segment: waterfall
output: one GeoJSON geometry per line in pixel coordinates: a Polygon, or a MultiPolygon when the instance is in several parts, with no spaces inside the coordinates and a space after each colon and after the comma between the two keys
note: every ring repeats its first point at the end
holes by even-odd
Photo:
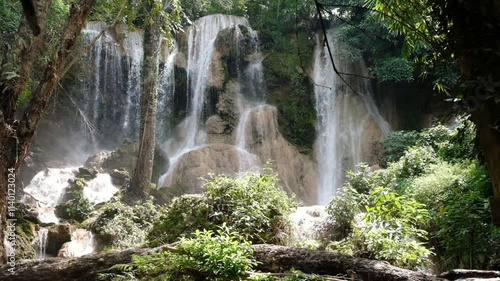
{"type": "MultiPolygon", "coordinates": [[[[356,165],[363,160],[363,153],[361,145],[363,135],[365,131],[365,126],[370,119],[375,119],[380,131],[385,134],[389,129],[387,122],[382,118],[371,96],[369,79],[350,76],[343,76],[349,85],[348,87],[333,71],[332,64],[327,49],[321,42],[322,38],[317,36],[317,45],[314,51],[314,73],[316,106],[318,120],[317,129],[318,190],[319,204],[326,204],[344,183],[346,170],[354,170],[356,165]],[[354,89],[355,93],[351,91],[350,86],[354,89]]],[[[328,30],[327,35],[333,53],[335,65],[340,72],[357,74],[361,76],[368,76],[365,64],[361,60],[356,64],[350,63],[347,59],[340,56],[337,51],[341,47],[334,38],[334,30],[328,30]]]]}
{"type": "Polygon", "coordinates": [[[105,172],[104,174],[99,174],[93,179],[89,181],[83,190],[83,194],[86,199],[92,204],[96,204],[109,201],[111,198],[118,190],[116,186],[112,184],[111,176],[105,172]]]}
{"type": "Polygon", "coordinates": [[[36,235],[34,240],[32,244],[35,251],[35,259],[39,260],[47,258],[46,257],[46,249],[48,242],[48,229],[43,227],[41,227],[36,233],[36,235]]]}
{"type": "MultiPolygon", "coordinates": [[[[207,91],[209,87],[209,77],[213,60],[215,41],[220,31],[230,27],[235,27],[235,43],[243,36],[239,25],[247,27],[250,35],[254,39],[253,45],[258,46],[257,33],[250,28],[247,19],[235,16],[218,14],[199,18],[187,32],[187,85],[189,100],[187,117],[179,124],[177,129],[180,133],[181,139],[171,137],[163,146],[170,158],[170,168],[160,179],[159,183],[165,183],[175,169],[177,162],[182,155],[199,147],[205,143],[206,134],[201,123],[207,91]]],[[[246,81],[243,86],[243,91],[238,98],[240,107],[240,114],[246,109],[250,110],[252,106],[248,104],[247,99],[257,105],[257,100],[264,95],[258,90],[264,89],[261,59],[255,59],[242,75],[238,64],[237,71],[237,76],[246,81]],[[251,84],[258,79],[260,79],[257,84],[251,84]]],[[[244,116],[240,116],[240,122],[237,126],[241,133],[237,135],[239,145],[238,150],[241,156],[240,164],[245,167],[253,167],[256,157],[247,151],[244,145],[245,124],[240,123],[244,116]]],[[[257,54],[253,55],[258,58],[257,54]]]]}
{"type": "MultiPolygon", "coordinates": [[[[54,211],[55,206],[59,203],[63,196],[65,190],[68,185],[68,180],[73,179],[77,168],[50,169],[50,168],[38,173],[32,180],[29,185],[24,188],[24,192],[36,201],[40,220],[43,223],[58,223],[59,219],[55,216],[54,211]]],[[[29,200],[25,197],[23,201],[25,202],[29,200]]]]}
{"type": "Polygon", "coordinates": [[[83,229],[76,229],[71,235],[71,241],[64,244],[58,253],[58,257],[64,257],[68,258],[75,257],[81,257],[81,256],[93,253],[95,250],[95,239],[93,235],[90,231],[83,229]]]}
{"type": "Polygon", "coordinates": [[[174,42],[172,50],[164,53],[163,63],[163,67],[160,71],[160,82],[158,94],[157,121],[157,132],[158,142],[164,142],[169,134],[169,119],[171,118],[172,110],[173,97],[175,89],[175,85],[174,80],[175,76],[174,69],[175,58],[178,52],[178,47],[176,42],[174,42]]]}
{"type": "Polygon", "coordinates": [[[249,26],[246,18],[218,14],[199,18],[188,31],[188,50],[187,61],[188,83],[188,93],[190,96],[190,110],[185,124],[188,129],[182,152],[185,152],[203,143],[205,137],[203,131],[200,127],[200,123],[202,115],[205,93],[207,89],[208,80],[214,47],[215,41],[219,32],[224,29],[234,25],[242,25],[249,26]]]}
{"type": "Polygon", "coordinates": [[[289,219],[292,225],[291,242],[293,246],[307,246],[299,244],[307,244],[318,245],[318,240],[322,240],[328,236],[329,218],[324,206],[310,206],[306,207],[299,207],[289,215],[289,219]]]}
{"type": "MultiPolygon", "coordinates": [[[[74,179],[78,168],[73,167],[57,169],[50,168],[40,172],[33,178],[29,185],[24,188],[25,196],[22,201],[26,204],[32,203],[33,199],[37,207],[39,219],[43,223],[59,223],[59,218],[57,218],[54,212],[55,207],[60,203],[64,196],[66,189],[69,185],[68,181],[74,179]]],[[[88,181],[86,185],[83,189],[83,195],[90,203],[95,204],[108,201],[119,189],[112,184],[111,176],[105,172],[97,175],[94,179],[88,181]]]]}
{"type": "Polygon", "coordinates": [[[127,98],[124,121],[123,125],[124,131],[129,133],[129,135],[134,137],[138,136],[139,125],[140,121],[140,103],[141,81],[141,72],[143,57],[143,32],[128,32],[124,42],[124,48],[126,52],[128,68],[129,69],[127,83],[127,88],[126,92],[127,98]]]}

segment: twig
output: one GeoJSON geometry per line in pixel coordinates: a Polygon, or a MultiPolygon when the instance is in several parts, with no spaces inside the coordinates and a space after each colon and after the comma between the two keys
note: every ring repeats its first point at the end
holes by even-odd
{"type": "Polygon", "coordinates": [[[326,31],[323,20],[323,17],[321,13],[321,4],[317,1],[319,0],[314,0],[317,10],[321,25],[324,37],[325,37],[325,42],[334,71],[347,86],[352,90],[354,94],[358,95],[358,94],[346,80],[342,76],[339,72],[336,67],[328,40],[326,31]]]}

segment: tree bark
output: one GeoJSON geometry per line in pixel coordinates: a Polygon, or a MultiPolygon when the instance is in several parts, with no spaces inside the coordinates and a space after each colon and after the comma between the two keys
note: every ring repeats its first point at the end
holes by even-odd
{"type": "MultiPolygon", "coordinates": [[[[64,69],[64,66],[67,61],[81,31],[85,21],[93,5],[95,0],[82,0],[71,5],[69,16],[62,34],[55,54],[50,63],[47,67],[38,87],[32,94],[32,98],[20,122],[11,120],[11,112],[16,109],[4,105],[3,100],[0,115],[0,217],[0,253],[0,263],[5,263],[6,259],[6,251],[4,243],[4,231],[7,226],[6,213],[7,209],[8,187],[8,180],[11,174],[17,175],[20,167],[25,158],[32,139],[38,124],[52,96],[60,78],[60,71],[64,69]],[[3,109],[8,111],[7,117],[3,109]]],[[[11,97],[5,100],[7,104],[16,97],[11,97]]],[[[8,91],[7,95],[15,95],[15,91],[8,91]]],[[[36,52],[33,56],[37,56],[36,52]]]]}
{"type": "Polygon", "coordinates": [[[467,81],[476,81],[466,90],[465,97],[471,109],[471,119],[475,123],[477,131],[477,137],[484,152],[484,157],[492,183],[494,196],[500,199],[500,99],[500,94],[498,90],[500,86],[500,43],[499,39],[500,15],[500,2],[496,0],[472,1],[440,1],[444,4],[441,5],[449,21],[453,22],[452,34],[455,42],[454,50],[459,62],[459,66],[462,77],[467,81]]]}
{"type": "MultiPolygon", "coordinates": [[[[129,191],[137,197],[141,199],[147,199],[151,188],[151,181],[154,157],[154,152],[156,144],[156,124],[157,102],[159,82],[159,64],[161,40],[161,17],[158,11],[150,24],[146,19],[144,38],[144,55],[142,69],[141,109],[141,115],[138,159],[130,184],[129,191]]],[[[153,1],[146,1],[146,11],[154,11],[153,1]]]]}
{"type": "MultiPolygon", "coordinates": [[[[18,77],[8,80],[4,80],[0,81],[0,109],[3,113],[5,121],[9,124],[14,120],[16,109],[16,104],[24,89],[33,71],[34,63],[44,39],[47,24],[49,8],[52,0],[25,0],[23,3],[23,13],[16,37],[14,40],[12,49],[14,53],[19,51],[19,55],[11,55],[9,64],[18,66],[16,73],[18,77]]],[[[2,71],[8,71],[3,68],[2,71]]]]}
{"type": "MultiPolygon", "coordinates": [[[[305,273],[327,275],[333,276],[338,275],[348,276],[354,280],[385,281],[436,281],[444,279],[392,266],[385,262],[353,257],[329,252],[272,245],[253,245],[255,258],[261,263],[257,268],[265,272],[278,273],[287,271],[293,268],[300,270],[305,273]]],[[[7,271],[8,267],[4,266],[0,268],[0,280],[21,281],[46,281],[59,280],[78,281],[97,280],[97,274],[104,272],[113,265],[129,263],[133,254],[144,255],[160,251],[167,246],[157,248],[128,250],[120,252],[95,254],[73,259],[50,258],[42,261],[24,261],[19,264],[16,272],[13,276],[7,271]]]]}

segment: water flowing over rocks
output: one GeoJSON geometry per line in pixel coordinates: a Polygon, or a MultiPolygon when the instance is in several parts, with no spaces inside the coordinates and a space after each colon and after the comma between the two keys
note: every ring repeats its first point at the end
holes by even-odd
{"type": "MultiPolygon", "coordinates": [[[[315,146],[315,153],[318,165],[318,185],[317,190],[320,204],[326,204],[342,186],[345,180],[345,175],[348,170],[355,170],[355,166],[361,162],[367,162],[372,165],[376,163],[377,156],[372,142],[390,131],[389,125],[381,115],[373,99],[370,81],[364,77],[370,76],[361,58],[356,64],[349,62],[347,58],[343,56],[341,50],[344,46],[335,39],[335,30],[331,29],[326,33],[332,49],[335,64],[341,73],[356,73],[362,77],[343,76],[348,85],[338,76],[331,74],[332,64],[327,48],[323,44],[317,43],[314,53],[313,70],[313,76],[316,84],[314,88],[316,99],[316,109],[318,118],[317,131],[318,136],[315,146]]],[[[318,33],[316,42],[320,42],[324,40],[322,35],[318,33]]]]}

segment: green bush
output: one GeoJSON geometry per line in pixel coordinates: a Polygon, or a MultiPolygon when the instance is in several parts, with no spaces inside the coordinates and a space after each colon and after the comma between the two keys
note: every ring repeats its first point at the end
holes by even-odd
{"type": "Polygon", "coordinates": [[[212,212],[212,207],[209,203],[206,197],[198,195],[183,195],[174,199],[165,213],[161,215],[159,219],[154,224],[147,236],[148,246],[153,247],[175,242],[182,237],[186,237],[193,233],[195,230],[212,229],[216,229],[215,224],[211,221],[210,216],[212,212]]]}
{"type": "Polygon", "coordinates": [[[218,225],[226,224],[231,231],[236,231],[244,236],[249,241],[257,243],[277,243],[282,242],[278,237],[281,231],[287,227],[287,219],[291,208],[296,206],[292,199],[282,190],[277,186],[277,178],[270,169],[265,169],[263,174],[255,173],[247,173],[243,177],[238,178],[223,176],[213,177],[205,183],[205,193],[212,207],[213,212],[211,216],[212,221],[218,225]]]}
{"type": "Polygon", "coordinates": [[[427,232],[419,227],[424,224],[428,216],[427,210],[419,203],[413,199],[398,195],[383,188],[377,188],[370,193],[368,200],[370,206],[366,206],[366,212],[360,214],[359,219],[353,221],[352,230],[348,237],[340,241],[332,242],[328,248],[331,250],[362,257],[387,261],[394,265],[413,269],[428,262],[428,257],[432,254],[430,250],[425,247],[422,241],[426,240],[427,232]]]}
{"type": "Polygon", "coordinates": [[[119,271],[119,273],[110,273],[101,275],[101,279],[124,280],[224,280],[242,280],[256,263],[253,257],[253,250],[250,246],[249,242],[245,241],[243,237],[226,229],[224,231],[218,230],[215,236],[213,231],[206,230],[193,233],[193,238],[182,238],[175,248],[169,248],[162,252],[143,257],[139,256],[133,256],[133,261],[131,265],[117,265],[111,268],[119,271]]]}
{"type": "Polygon", "coordinates": [[[384,152],[383,166],[386,167],[386,163],[390,162],[394,162],[404,155],[405,151],[410,147],[416,145],[418,138],[418,132],[414,131],[395,131],[390,133],[379,141],[382,145],[384,152]]]}
{"type": "Polygon", "coordinates": [[[146,239],[146,235],[152,227],[154,222],[159,219],[162,209],[155,205],[150,200],[131,206],[126,205],[115,198],[100,209],[97,217],[90,227],[92,231],[96,234],[99,241],[103,246],[119,250],[142,246],[146,239]]]}
{"type": "Polygon", "coordinates": [[[204,183],[204,196],[182,196],[174,200],[167,210],[154,225],[148,236],[148,243],[151,247],[176,241],[180,237],[187,236],[195,230],[207,229],[215,231],[217,227],[225,224],[230,231],[240,233],[246,240],[257,243],[283,243],[285,238],[283,234],[288,232],[289,226],[288,217],[291,208],[296,206],[293,200],[282,189],[278,187],[276,175],[271,170],[266,168],[263,173],[247,173],[241,177],[213,176],[204,183]]]}
{"type": "Polygon", "coordinates": [[[474,159],[478,153],[474,143],[475,135],[475,128],[473,123],[464,119],[459,119],[452,129],[442,125],[438,125],[425,129],[420,132],[414,131],[398,131],[392,132],[383,138],[379,140],[384,150],[383,155],[383,159],[381,159],[381,166],[386,167],[388,162],[396,162],[404,155],[408,148],[416,146],[421,147],[427,146],[432,147],[438,156],[443,160],[451,162],[455,162],[467,159],[474,159]]]}

